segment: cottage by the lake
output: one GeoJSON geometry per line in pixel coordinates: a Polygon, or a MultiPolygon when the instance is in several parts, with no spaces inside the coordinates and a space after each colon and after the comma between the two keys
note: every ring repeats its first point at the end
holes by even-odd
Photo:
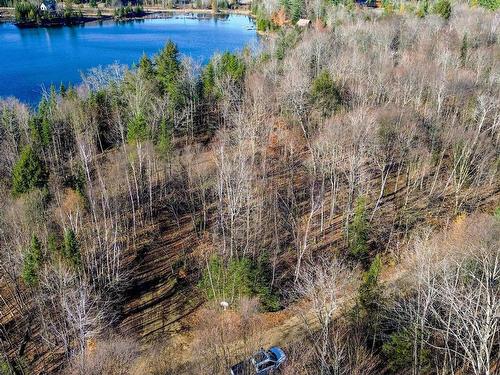
{"type": "Polygon", "coordinates": [[[46,12],[55,12],[56,10],[56,2],[53,0],[44,0],[40,5],[40,10],[46,12]]]}

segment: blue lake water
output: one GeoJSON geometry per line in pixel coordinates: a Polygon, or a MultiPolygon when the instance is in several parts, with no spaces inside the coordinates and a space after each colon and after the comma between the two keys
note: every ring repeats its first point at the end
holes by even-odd
{"type": "Polygon", "coordinates": [[[81,80],[81,73],[93,67],[109,65],[115,62],[130,65],[137,62],[143,53],[153,56],[171,38],[178,46],[181,54],[189,56],[201,64],[206,63],[215,52],[240,50],[247,45],[254,45],[257,40],[256,31],[250,29],[254,23],[248,16],[234,15],[219,17],[178,14],[168,18],[154,18],[124,22],[106,21],[68,27],[48,28],[20,29],[11,23],[0,23],[0,97],[14,96],[27,103],[34,104],[39,100],[43,87],[49,88],[52,83],[57,87],[62,83],[78,84],[81,80]]]}

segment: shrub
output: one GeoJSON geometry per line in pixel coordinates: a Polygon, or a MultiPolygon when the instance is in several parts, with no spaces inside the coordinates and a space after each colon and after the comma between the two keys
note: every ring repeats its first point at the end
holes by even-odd
{"type": "Polygon", "coordinates": [[[276,58],[279,60],[283,60],[287,52],[295,46],[300,39],[300,31],[296,28],[292,29],[281,29],[276,42],[276,58]]]}
{"type": "Polygon", "coordinates": [[[244,258],[240,260],[232,260],[225,264],[222,258],[217,256],[212,256],[201,278],[200,287],[205,293],[209,300],[215,299],[228,300],[233,300],[241,296],[250,295],[252,288],[250,282],[251,265],[248,259],[244,258]]]}
{"type": "Polygon", "coordinates": [[[36,5],[26,1],[20,1],[22,2],[17,2],[15,6],[15,19],[17,22],[21,22],[34,21],[37,19],[38,11],[36,5]]]}
{"type": "Polygon", "coordinates": [[[3,375],[15,375],[15,373],[10,364],[8,361],[2,359],[1,361],[0,359],[0,374],[3,375]]]}
{"type": "Polygon", "coordinates": [[[120,375],[134,373],[133,369],[136,361],[140,353],[138,344],[134,340],[117,336],[113,336],[104,340],[96,342],[95,347],[88,351],[79,354],[72,359],[68,367],[67,374],[95,374],[120,375]]]}
{"type": "Polygon", "coordinates": [[[390,0],[384,0],[382,3],[383,8],[384,12],[385,15],[389,15],[394,13],[395,8],[395,4],[390,0]]]}
{"type": "Polygon", "coordinates": [[[451,16],[452,8],[450,0],[439,0],[434,4],[433,11],[434,13],[439,15],[445,19],[446,20],[448,20],[451,16]]]}
{"type": "Polygon", "coordinates": [[[270,28],[271,21],[265,18],[263,18],[259,17],[258,19],[257,17],[256,26],[257,30],[260,31],[264,32],[269,30],[270,28]]]}
{"type": "Polygon", "coordinates": [[[23,213],[25,218],[30,225],[43,227],[46,223],[48,214],[47,210],[50,199],[50,195],[48,189],[44,188],[42,189],[34,189],[28,192],[23,196],[24,207],[23,213]]]}
{"type": "Polygon", "coordinates": [[[500,7],[500,0],[479,0],[479,5],[483,7],[492,11],[495,11],[499,9],[500,7]]]}
{"type": "Polygon", "coordinates": [[[224,300],[231,303],[243,297],[247,297],[258,296],[263,306],[268,310],[277,310],[279,307],[279,303],[276,297],[270,291],[266,284],[261,263],[253,264],[249,258],[233,259],[226,262],[219,256],[213,256],[210,259],[206,268],[203,273],[199,286],[205,293],[207,299],[220,301],[224,300]]]}
{"type": "Polygon", "coordinates": [[[416,14],[418,17],[423,18],[428,14],[429,8],[429,4],[428,0],[423,0],[425,1],[420,2],[417,9],[416,14]]]}

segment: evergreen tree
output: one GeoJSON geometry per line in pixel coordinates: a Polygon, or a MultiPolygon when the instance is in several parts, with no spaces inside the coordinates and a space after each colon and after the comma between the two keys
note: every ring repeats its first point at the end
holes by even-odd
{"type": "Polygon", "coordinates": [[[127,138],[128,142],[139,141],[144,141],[148,139],[149,135],[149,129],[144,116],[140,111],[129,121],[127,129],[127,138]]]}
{"type": "Polygon", "coordinates": [[[42,162],[33,150],[31,146],[25,146],[21,153],[20,158],[13,168],[12,181],[12,189],[14,196],[17,196],[38,187],[40,188],[46,185],[46,174],[42,162]]]}
{"type": "Polygon", "coordinates": [[[460,63],[463,68],[466,65],[468,53],[468,44],[467,33],[465,33],[463,37],[461,46],[460,51],[460,63]]]}
{"type": "Polygon", "coordinates": [[[380,300],[381,294],[381,290],[379,284],[379,279],[381,271],[382,265],[380,255],[377,255],[372,262],[367,272],[365,272],[363,282],[360,287],[359,292],[359,299],[361,307],[368,312],[376,309],[380,300]]]}
{"type": "Polygon", "coordinates": [[[44,147],[49,147],[52,140],[52,124],[47,117],[44,117],[41,121],[41,142],[44,147]]]}
{"type": "Polygon", "coordinates": [[[168,158],[171,151],[172,145],[172,131],[168,125],[167,120],[163,119],[161,122],[157,142],[157,147],[160,154],[163,158],[168,158]]]}
{"type": "Polygon", "coordinates": [[[30,245],[25,255],[23,263],[22,277],[24,281],[27,285],[33,286],[38,283],[38,275],[39,269],[41,265],[42,260],[42,256],[41,245],[36,235],[33,235],[31,241],[30,245]]]}
{"type": "Polygon", "coordinates": [[[291,19],[294,23],[298,21],[302,16],[304,9],[304,0],[291,0],[291,6],[290,15],[291,19]]]}
{"type": "Polygon", "coordinates": [[[138,72],[140,76],[146,79],[150,80],[154,78],[155,73],[152,61],[149,58],[146,54],[143,54],[139,62],[138,67],[138,72]]]}
{"type": "Polygon", "coordinates": [[[179,52],[177,46],[172,41],[168,41],[165,46],[155,58],[155,62],[157,78],[162,88],[163,92],[168,95],[171,103],[171,109],[173,110],[179,107],[182,103],[182,98],[179,80],[179,78],[181,71],[181,66],[179,58],[179,52]]]}
{"type": "Polygon", "coordinates": [[[232,80],[236,82],[240,82],[243,80],[245,73],[245,66],[244,62],[241,57],[233,53],[226,52],[221,55],[220,61],[220,68],[221,76],[229,76],[232,80]]]}
{"type": "Polygon", "coordinates": [[[72,229],[67,229],[64,234],[64,238],[63,255],[70,263],[76,267],[80,265],[81,261],[79,245],[74,232],[72,229]]]}
{"type": "Polygon", "coordinates": [[[407,329],[401,329],[390,335],[389,340],[384,343],[382,347],[382,351],[387,359],[387,366],[391,372],[395,374],[408,373],[414,364],[415,349],[418,353],[418,362],[422,373],[430,373],[431,366],[430,359],[430,350],[424,347],[419,346],[415,348],[416,343],[421,341],[421,333],[416,331],[417,337],[415,337],[415,331],[407,329]]]}
{"type": "Polygon", "coordinates": [[[210,61],[203,70],[201,79],[202,81],[203,90],[203,94],[205,97],[209,97],[215,93],[215,75],[214,62],[210,61]]]}
{"type": "Polygon", "coordinates": [[[377,255],[372,262],[368,271],[364,275],[363,281],[358,290],[358,300],[356,303],[354,310],[357,321],[369,334],[372,339],[372,346],[374,345],[377,333],[379,329],[382,308],[383,304],[382,295],[382,288],[379,281],[382,265],[381,259],[379,255],[377,255]]]}
{"type": "Polygon", "coordinates": [[[281,8],[284,10],[287,17],[291,17],[291,12],[292,4],[291,0],[280,0],[279,3],[281,8]]]}
{"type": "Polygon", "coordinates": [[[66,95],[67,90],[65,84],[61,82],[59,89],[60,95],[64,98],[66,95]]]}
{"type": "Polygon", "coordinates": [[[335,83],[327,71],[322,71],[312,83],[311,94],[311,101],[316,108],[320,110],[322,117],[327,117],[333,113],[338,107],[340,105],[341,99],[340,93],[335,83]]]}
{"type": "Polygon", "coordinates": [[[225,78],[230,78],[236,85],[241,85],[245,76],[246,67],[242,58],[234,53],[226,52],[221,55],[214,57],[205,68],[202,75],[203,92],[205,96],[213,96],[217,98],[223,94],[216,87],[216,81],[225,78]]]}
{"type": "Polygon", "coordinates": [[[48,236],[47,244],[47,248],[50,254],[56,254],[58,250],[58,241],[56,236],[54,233],[50,233],[48,236]]]}
{"type": "Polygon", "coordinates": [[[42,146],[44,150],[51,145],[53,128],[51,120],[51,111],[55,108],[57,103],[55,90],[54,86],[51,86],[51,93],[48,99],[45,97],[42,98],[38,106],[37,114],[31,118],[29,124],[31,132],[31,137],[34,144],[38,146],[42,146]]]}
{"type": "Polygon", "coordinates": [[[366,208],[366,201],[364,197],[360,197],[356,200],[353,220],[349,227],[349,247],[351,255],[352,255],[359,260],[364,260],[368,254],[369,246],[368,248],[369,226],[366,208]]]}

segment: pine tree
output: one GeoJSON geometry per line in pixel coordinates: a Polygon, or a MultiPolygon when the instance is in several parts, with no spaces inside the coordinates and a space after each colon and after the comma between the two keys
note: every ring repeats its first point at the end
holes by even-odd
{"type": "Polygon", "coordinates": [[[157,78],[161,85],[163,92],[168,95],[171,103],[171,110],[178,108],[181,104],[182,99],[179,81],[179,77],[181,72],[181,66],[179,58],[179,52],[177,46],[172,41],[168,41],[165,46],[155,58],[154,62],[155,62],[157,78]]]}
{"type": "Polygon", "coordinates": [[[171,151],[172,145],[172,131],[168,125],[166,119],[162,119],[160,126],[160,130],[158,135],[157,146],[159,152],[162,157],[168,158],[171,151]]]}
{"type": "Polygon", "coordinates": [[[372,262],[368,271],[365,273],[364,278],[359,290],[359,300],[362,308],[369,312],[375,309],[378,304],[379,299],[380,301],[381,292],[379,284],[379,279],[381,271],[382,265],[380,255],[377,255],[372,262]]]}
{"type": "Polygon", "coordinates": [[[64,238],[63,255],[71,264],[77,267],[81,264],[81,261],[79,245],[74,232],[72,229],[67,229],[64,234],[64,238]]]}
{"type": "Polygon", "coordinates": [[[58,252],[58,241],[56,236],[54,233],[50,233],[48,236],[47,243],[47,248],[50,254],[54,255],[55,254],[58,252]]]}
{"type": "Polygon", "coordinates": [[[358,290],[358,300],[355,307],[358,323],[362,324],[372,338],[372,345],[374,345],[376,336],[379,329],[382,308],[383,304],[382,295],[382,288],[379,281],[382,265],[381,259],[379,255],[377,255],[372,262],[368,271],[364,275],[363,281],[358,290]]]}
{"type": "Polygon", "coordinates": [[[279,5],[280,3],[280,7],[284,10],[287,17],[290,17],[291,15],[291,11],[292,5],[291,0],[280,0],[279,5]]]}
{"type": "Polygon", "coordinates": [[[243,60],[240,56],[229,52],[226,52],[221,55],[214,57],[205,68],[202,75],[203,92],[205,96],[213,96],[217,98],[223,94],[216,88],[216,81],[225,78],[230,78],[235,84],[240,85],[245,77],[246,66],[243,60]]]}
{"type": "Polygon", "coordinates": [[[359,260],[364,260],[368,254],[369,247],[368,246],[369,225],[366,210],[366,201],[364,197],[360,197],[356,200],[353,220],[349,227],[349,248],[351,255],[352,255],[359,260]]]}
{"type": "Polygon", "coordinates": [[[203,90],[203,94],[205,97],[209,97],[215,93],[215,72],[214,65],[213,61],[210,61],[205,67],[202,73],[201,79],[202,81],[203,90]]]}
{"type": "Polygon", "coordinates": [[[316,108],[320,110],[322,117],[327,117],[333,113],[338,107],[340,105],[341,99],[340,93],[335,83],[327,71],[323,71],[313,80],[311,91],[311,101],[316,108]]]}
{"type": "Polygon", "coordinates": [[[132,118],[128,124],[127,131],[127,138],[128,142],[139,141],[144,141],[148,139],[149,135],[149,129],[143,114],[140,112],[132,118]]]}
{"type": "Polygon", "coordinates": [[[149,80],[154,78],[155,73],[152,61],[149,58],[146,54],[143,54],[139,62],[138,67],[138,71],[140,76],[144,78],[149,80]]]}
{"type": "Polygon", "coordinates": [[[302,16],[304,8],[304,0],[291,0],[291,12],[290,16],[292,20],[294,23],[298,21],[302,16]]]}
{"type": "Polygon", "coordinates": [[[36,235],[33,235],[31,241],[30,245],[26,253],[24,258],[22,274],[22,278],[27,285],[33,286],[38,283],[38,275],[39,269],[41,265],[42,260],[42,256],[41,245],[36,235]]]}
{"type": "Polygon", "coordinates": [[[12,191],[15,197],[27,192],[35,188],[40,188],[46,185],[46,174],[42,162],[30,146],[26,146],[22,151],[19,159],[13,169],[12,182],[12,191]]]}
{"type": "Polygon", "coordinates": [[[460,51],[460,63],[463,68],[466,65],[468,53],[468,44],[467,33],[465,33],[463,37],[461,46],[460,51]]]}

